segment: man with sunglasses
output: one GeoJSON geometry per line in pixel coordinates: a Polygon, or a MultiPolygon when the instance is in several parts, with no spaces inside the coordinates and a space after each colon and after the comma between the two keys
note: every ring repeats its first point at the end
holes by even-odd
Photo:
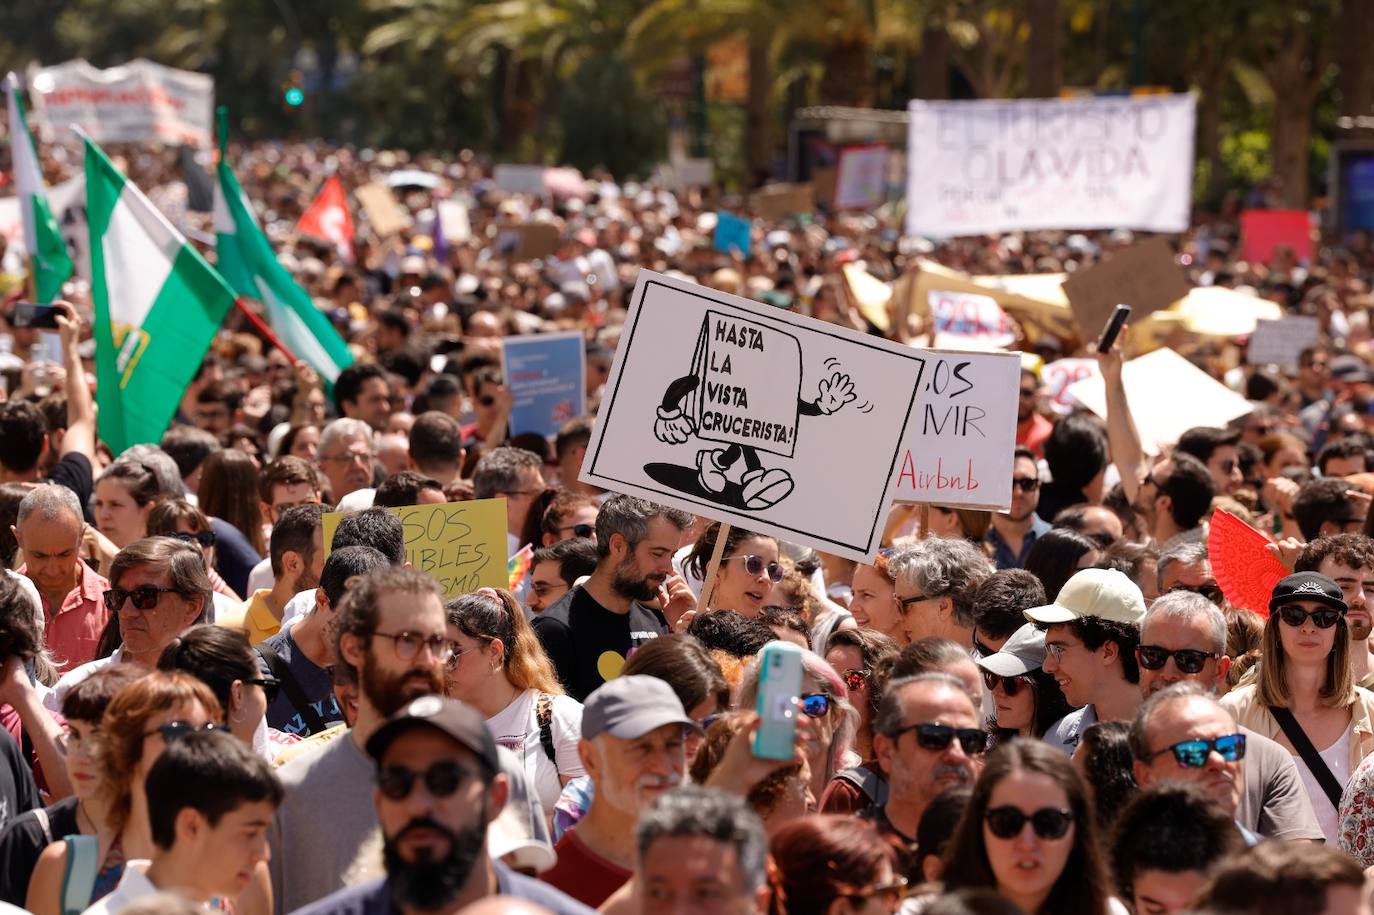
{"type": "Polygon", "coordinates": [[[1015,440],[1016,446],[1028,449],[1034,454],[1040,454],[1044,442],[1053,429],[1053,424],[1045,417],[1039,413],[1037,399],[1040,387],[1040,382],[1036,372],[1023,367],[1020,375],[1016,433],[1015,440]]]}
{"type": "Polygon", "coordinates": [[[524,900],[558,914],[585,915],[591,911],[552,887],[515,872],[488,854],[487,827],[500,815],[512,792],[494,741],[481,716],[463,703],[435,695],[411,700],[375,730],[364,746],[373,764],[367,767],[375,788],[369,793],[375,821],[380,825],[385,876],[336,891],[299,910],[300,915],[363,915],[392,912],[402,915],[450,915],[485,898],[498,895],[524,900]]]}
{"type": "Polygon", "coordinates": [[[1240,430],[1212,427],[1194,427],[1181,434],[1176,445],[1176,453],[1190,454],[1205,465],[1212,477],[1218,495],[1230,495],[1243,484],[1243,477],[1239,467],[1237,444],[1240,438],[1240,430]]]}
{"type": "Polygon", "coordinates": [[[1216,485],[1207,467],[1191,455],[1178,453],[1162,459],[1147,470],[1138,486],[1131,506],[1144,520],[1149,534],[1162,551],[1178,543],[1202,540],[1206,534],[1202,522],[1210,512],[1212,499],[1216,496],[1216,485]]]}
{"type": "Polygon", "coordinates": [[[1335,581],[1340,588],[1347,607],[1345,618],[1350,634],[1350,667],[1355,684],[1367,689],[1374,685],[1374,666],[1371,662],[1369,639],[1374,626],[1374,540],[1359,533],[1344,533],[1315,539],[1304,547],[1294,564],[1294,572],[1317,572],[1335,581]]]}
{"type": "Polygon", "coordinates": [[[985,540],[990,545],[994,562],[999,570],[1023,568],[1030,550],[1037,539],[1051,528],[1050,524],[1039,517],[1036,511],[1039,503],[1040,489],[1039,469],[1034,454],[1027,446],[1017,446],[1014,456],[1011,501],[1008,512],[993,513],[985,540]]]}
{"type": "Polygon", "coordinates": [[[980,726],[980,715],[961,680],[944,673],[926,673],[889,682],[885,690],[874,724],[874,747],[878,762],[888,780],[887,802],[869,808],[859,815],[872,820],[898,855],[899,871],[910,880],[921,881],[924,876],[916,872],[914,856],[916,829],[928,804],[944,790],[972,784],[981,770],[988,736],[980,726]]]}
{"type": "Polygon", "coordinates": [[[1174,545],[1160,554],[1156,571],[1158,592],[1162,594],[1172,591],[1186,591],[1198,594],[1213,602],[1224,610],[1229,610],[1230,606],[1212,571],[1207,544],[1203,542],[1188,542],[1174,545]]]}

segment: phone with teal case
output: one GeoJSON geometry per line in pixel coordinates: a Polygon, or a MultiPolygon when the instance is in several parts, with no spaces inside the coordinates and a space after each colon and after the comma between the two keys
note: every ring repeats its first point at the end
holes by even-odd
{"type": "Polygon", "coordinates": [[[761,721],[753,742],[753,756],[763,759],[784,760],[791,759],[795,753],[795,740],[797,705],[802,686],[803,658],[801,649],[790,643],[775,640],[764,647],[759,656],[760,671],[756,703],[756,709],[761,721]]]}

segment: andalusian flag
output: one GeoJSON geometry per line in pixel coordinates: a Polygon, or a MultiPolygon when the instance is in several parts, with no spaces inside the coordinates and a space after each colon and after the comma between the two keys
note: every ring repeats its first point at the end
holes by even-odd
{"type": "Polygon", "coordinates": [[[214,219],[217,243],[217,267],[235,292],[262,303],[272,329],[290,353],[310,365],[330,389],[340,371],[352,363],[353,358],[345,342],[304,291],[280,265],[227,161],[227,130],[225,112],[220,109],[220,156],[215,196],[214,219]]]}
{"type": "Polygon", "coordinates": [[[63,283],[72,275],[73,265],[68,250],[49,207],[44,190],[41,170],[32,136],[29,131],[18,80],[11,72],[6,81],[12,161],[20,207],[25,243],[34,279],[34,295],[39,303],[47,304],[60,297],[63,283]]]}
{"type": "Polygon", "coordinates": [[[234,291],[88,137],[83,139],[95,323],[99,435],[117,455],[133,444],[158,442],[172,420],[183,392],[196,373],[214,337],[235,301],[234,291]]]}

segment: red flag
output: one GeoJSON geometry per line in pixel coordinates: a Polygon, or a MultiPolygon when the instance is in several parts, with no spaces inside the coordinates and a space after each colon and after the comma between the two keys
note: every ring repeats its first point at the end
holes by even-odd
{"type": "Polygon", "coordinates": [[[298,233],[333,243],[341,256],[348,262],[353,262],[353,249],[354,225],[347,206],[345,193],[338,176],[331,176],[325,182],[318,196],[301,218],[297,226],[298,233]]]}

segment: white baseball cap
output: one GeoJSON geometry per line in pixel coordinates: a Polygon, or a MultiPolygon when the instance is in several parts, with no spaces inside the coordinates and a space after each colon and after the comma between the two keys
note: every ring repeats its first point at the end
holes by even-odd
{"type": "Polygon", "coordinates": [[[1122,572],[1112,569],[1085,569],[1078,572],[1064,585],[1053,603],[1023,611],[1029,621],[1044,624],[1057,624],[1090,617],[1115,622],[1139,625],[1146,611],[1143,595],[1138,586],[1122,572]]]}

